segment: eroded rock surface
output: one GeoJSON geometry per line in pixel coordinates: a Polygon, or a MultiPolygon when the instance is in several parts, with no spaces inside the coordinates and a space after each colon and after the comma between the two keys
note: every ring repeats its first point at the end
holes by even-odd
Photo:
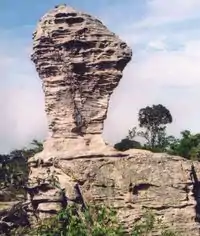
{"type": "MultiPolygon", "coordinates": [[[[117,208],[120,220],[130,229],[135,221],[140,219],[145,209],[151,209],[167,225],[180,231],[184,235],[198,235],[198,224],[194,221],[195,215],[195,202],[192,193],[192,185],[189,175],[191,162],[179,157],[173,157],[163,154],[155,154],[146,151],[132,150],[123,153],[115,151],[105,145],[101,137],[103,122],[106,116],[110,96],[122,77],[122,72],[131,57],[131,50],[116,35],[112,33],[98,20],[84,13],[78,12],[69,7],[62,5],[47,13],[41,20],[34,35],[34,52],[32,57],[42,82],[45,95],[46,111],[49,122],[49,128],[50,134],[45,144],[43,152],[30,159],[31,172],[30,179],[34,182],[50,179],[54,179],[70,199],[74,198],[74,184],[79,183],[86,203],[91,202],[110,204],[117,208]],[[131,186],[135,188],[130,190],[131,186]]],[[[60,198],[61,191],[51,188],[34,194],[33,199],[37,202],[47,202],[38,205],[38,212],[49,214],[49,210],[59,209],[60,205],[54,200],[60,198]],[[55,202],[50,204],[51,200],[55,202]]],[[[200,163],[195,163],[196,169],[200,171],[200,163]]],[[[156,231],[154,235],[160,235],[156,231]]]]}
{"type": "MultiPolygon", "coordinates": [[[[64,157],[57,159],[50,158],[37,165],[32,164],[31,172],[32,170],[31,178],[48,179],[50,175],[47,173],[48,167],[51,175],[57,176],[60,187],[65,189],[67,196],[71,199],[75,198],[74,185],[79,183],[84,199],[87,204],[102,203],[112,206],[118,210],[118,216],[121,221],[125,223],[127,229],[131,229],[134,223],[141,219],[146,210],[150,210],[155,214],[156,218],[162,220],[162,225],[178,231],[182,236],[199,235],[199,224],[195,222],[195,218],[196,214],[195,209],[196,204],[193,194],[193,185],[190,178],[191,162],[180,157],[175,157],[164,154],[156,154],[146,151],[134,150],[130,150],[123,153],[124,157],[111,157],[106,153],[100,155],[92,158],[83,154],[79,158],[70,160],[64,157]],[[130,191],[130,184],[134,187],[130,191]]],[[[59,199],[58,189],[53,191],[42,192],[34,197],[34,199],[59,199]]],[[[38,209],[43,213],[53,209],[59,209],[60,204],[52,203],[45,203],[39,205],[38,209]]],[[[195,162],[195,166],[197,174],[200,178],[200,164],[195,162]]],[[[158,231],[154,235],[160,235],[158,231]]]]}
{"type": "MultiPolygon", "coordinates": [[[[131,58],[131,49],[113,33],[108,30],[100,21],[93,17],[84,13],[79,12],[68,6],[61,5],[48,13],[41,19],[34,34],[34,41],[32,58],[43,84],[43,88],[45,95],[46,112],[48,117],[50,136],[50,140],[49,144],[59,139],[57,143],[61,143],[60,139],[65,139],[66,146],[75,148],[75,144],[79,146],[84,142],[83,146],[89,146],[92,139],[99,140],[102,144],[101,135],[104,121],[106,117],[110,95],[118,84],[122,76],[122,71],[131,58]]],[[[65,149],[64,144],[61,148],[65,149]]]]}

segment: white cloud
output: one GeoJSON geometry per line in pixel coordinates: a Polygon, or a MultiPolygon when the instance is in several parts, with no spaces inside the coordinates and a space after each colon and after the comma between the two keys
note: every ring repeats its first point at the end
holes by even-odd
{"type": "Polygon", "coordinates": [[[198,42],[188,42],[182,51],[153,51],[147,52],[144,56],[133,62],[125,69],[124,77],[112,97],[107,119],[105,123],[104,138],[112,143],[115,143],[127,135],[128,131],[130,128],[138,125],[138,113],[139,109],[148,105],[157,104],[161,103],[170,110],[174,119],[173,124],[169,126],[168,133],[178,136],[181,130],[188,129],[194,132],[200,132],[199,122],[200,116],[200,112],[197,108],[200,100],[200,71],[199,67],[200,59],[200,54],[196,54],[194,45],[198,45],[198,42]]]}
{"type": "Polygon", "coordinates": [[[159,39],[154,41],[150,41],[147,46],[151,49],[156,50],[162,50],[162,51],[166,49],[166,45],[163,39],[159,40],[159,39]]]}
{"type": "Polygon", "coordinates": [[[149,9],[150,14],[160,17],[166,17],[181,18],[181,19],[190,17],[194,15],[194,13],[197,13],[200,7],[200,3],[199,0],[166,0],[168,1],[162,0],[150,0],[147,2],[147,6],[149,9]]]}
{"type": "MultiPolygon", "coordinates": [[[[200,71],[199,67],[200,61],[200,34],[198,28],[191,30],[188,26],[182,30],[173,30],[165,23],[179,23],[195,17],[197,18],[200,11],[200,0],[148,0],[146,7],[147,12],[143,14],[143,20],[137,21],[130,10],[129,14],[124,13],[123,8],[127,8],[126,2],[116,8],[121,12],[127,16],[120,19],[120,25],[116,24],[116,19],[120,18],[115,12],[115,6],[109,9],[109,13],[107,19],[110,25],[115,26],[111,29],[116,32],[133,47],[133,59],[126,69],[122,80],[112,96],[108,114],[108,118],[105,122],[104,137],[111,142],[114,143],[126,136],[129,128],[137,125],[137,113],[141,107],[160,103],[169,108],[174,118],[174,122],[169,128],[169,132],[176,135],[183,129],[189,129],[195,132],[199,132],[199,126],[200,112],[197,108],[200,100],[200,71]],[[133,22],[127,26],[127,21],[130,22],[133,16],[133,22]],[[115,16],[113,19],[112,12],[115,16]]],[[[41,90],[41,83],[38,78],[34,68],[31,64],[29,56],[31,44],[30,41],[25,43],[23,38],[15,36],[14,40],[18,42],[17,46],[11,42],[14,37],[6,37],[7,43],[0,40],[0,104],[1,110],[0,117],[1,121],[0,126],[0,151],[5,151],[15,148],[24,146],[34,138],[43,138],[46,133],[46,120],[44,112],[44,103],[43,94],[41,90]]],[[[135,8],[135,1],[130,1],[129,9],[135,8]]],[[[106,11],[104,8],[104,13],[106,16],[106,11]]]]}
{"type": "Polygon", "coordinates": [[[23,147],[30,143],[34,138],[41,139],[46,135],[47,130],[46,123],[46,119],[44,111],[44,100],[40,82],[33,66],[30,60],[27,50],[28,41],[25,45],[23,38],[17,48],[11,43],[9,38],[5,41],[1,39],[0,54],[0,107],[1,111],[0,116],[0,152],[8,152],[13,149],[23,147]],[[6,55],[6,49],[8,53],[6,55]]]}
{"type": "Polygon", "coordinates": [[[113,143],[118,141],[127,135],[128,129],[137,125],[137,114],[140,108],[150,105],[160,103],[166,106],[172,113],[174,120],[173,124],[169,126],[168,132],[178,136],[182,130],[188,129],[194,132],[200,132],[199,122],[200,116],[200,112],[197,108],[200,100],[200,96],[199,92],[200,88],[200,34],[198,29],[194,25],[192,30],[187,24],[187,20],[199,17],[200,7],[200,0],[194,0],[190,1],[184,0],[148,0],[146,16],[142,20],[136,21],[131,26],[125,27],[120,36],[130,44],[133,48],[133,60],[125,70],[124,77],[120,85],[114,93],[112,97],[107,119],[105,123],[105,128],[104,135],[106,139],[113,143]],[[177,29],[173,28],[173,23],[176,23],[177,29]],[[181,27],[182,21],[187,26],[181,27]]]}
{"type": "Polygon", "coordinates": [[[148,0],[147,3],[147,14],[145,18],[141,21],[135,24],[134,25],[133,29],[139,29],[157,26],[169,23],[187,20],[190,19],[199,18],[200,5],[200,1],[198,0],[148,0]]]}
{"type": "MultiPolygon", "coordinates": [[[[43,94],[36,89],[32,89],[30,86],[26,86],[23,88],[6,88],[5,92],[1,91],[0,95],[1,105],[1,111],[0,118],[1,122],[0,129],[0,148],[1,152],[7,152],[15,148],[21,148],[25,146],[29,143],[34,139],[40,139],[46,136],[46,118],[44,112],[44,102],[43,94]]],[[[34,78],[29,77],[30,80],[34,78]]]]}
{"type": "Polygon", "coordinates": [[[200,41],[187,42],[184,46],[182,50],[178,51],[166,51],[168,50],[160,51],[154,51],[146,52],[141,59],[137,61],[135,68],[136,77],[147,82],[156,83],[161,85],[174,86],[187,86],[200,85],[200,66],[199,68],[200,60],[200,41]]]}

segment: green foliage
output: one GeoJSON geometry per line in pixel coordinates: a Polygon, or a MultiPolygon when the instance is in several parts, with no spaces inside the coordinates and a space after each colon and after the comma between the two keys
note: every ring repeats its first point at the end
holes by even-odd
{"type": "Polygon", "coordinates": [[[172,117],[169,110],[165,107],[160,104],[158,105],[154,105],[151,107],[148,106],[144,108],[140,109],[138,116],[139,126],[141,129],[139,130],[135,127],[130,130],[128,135],[126,139],[122,142],[115,145],[116,146],[123,150],[123,149],[127,150],[131,148],[139,148],[149,150],[155,152],[166,152],[172,155],[178,155],[184,157],[188,159],[196,160],[200,160],[200,133],[195,134],[191,134],[191,132],[187,130],[181,131],[181,138],[178,139],[172,136],[168,136],[166,132],[166,124],[171,123],[172,121],[172,117]],[[135,147],[129,142],[137,142],[133,140],[137,137],[140,137],[144,138],[145,142],[143,145],[135,147]]]}
{"type": "Polygon", "coordinates": [[[137,127],[135,127],[130,130],[129,129],[129,133],[127,137],[127,140],[129,140],[133,142],[139,143],[139,145],[132,147],[130,145],[124,146],[128,148],[126,150],[130,149],[131,148],[136,148],[148,150],[155,152],[164,152],[168,151],[169,148],[172,142],[173,144],[175,139],[173,136],[167,136],[166,131],[166,127],[165,127],[161,129],[157,132],[157,136],[156,141],[153,147],[147,142],[142,145],[138,142],[134,141],[134,139],[138,137],[142,137],[146,139],[147,141],[148,137],[148,132],[146,131],[137,131],[137,127]]]}
{"type": "Polygon", "coordinates": [[[164,152],[168,150],[171,143],[174,139],[174,137],[172,136],[167,136],[166,131],[166,124],[171,123],[172,121],[172,117],[170,112],[167,108],[160,104],[158,105],[154,105],[151,107],[148,106],[139,110],[138,118],[140,130],[136,127],[132,128],[129,132],[127,138],[123,139],[118,143],[114,146],[117,150],[124,151],[132,148],[136,148],[150,150],[156,152],[164,152]],[[142,146],[138,141],[134,140],[138,137],[145,139],[145,142],[142,146]]]}
{"type": "Polygon", "coordinates": [[[28,158],[43,150],[43,144],[37,141],[38,140],[33,140],[30,148],[25,148],[21,150],[14,150],[7,155],[0,155],[0,189],[3,189],[12,190],[12,192],[16,192],[15,196],[13,200],[15,200],[17,196],[17,192],[19,194],[23,194],[25,197],[25,193],[22,187],[22,186],[26,184],[28,180],[28,176],[29,170],[27,162],[28,158]]]}
{"type": "Polygon", "coordinates": [[[144,215],[144,219],[143,217],[142,222],[139,223],[134,226],[132,231],[131,236],[137,236],[148,235],[148,233],[151,233],[154,228],[155,224],[155,217],[152,213],[148,212],[144,215]]]}
{"type": "Polygon", "coordinates": [[[0,187],[1,189],[12,186],[18,189],[18,188],[26,182],[28,177],[28,168],[26,163],[23,158],[14,158],[10,160],[2,160],[0,168],[0,187]]]}
{"type": "Polygon", "coordinates": [[[154,105],[151,107],[148,106],[144,108],[140,109],[139,114],[139,119],[138,117],[139,125],[140,127],[145,129],[145,131],[141,131],[138,135],[145,138],[147,142],[147,144],[150,148],[154,148],[161,145],[165,139],[166,133],[166,124],[171,123],[172,121],[172,117],[170,112],[167,108],[160,104],[158,105],[154,105]]]}
{"type": "Polygon", "coordinates": [[[156,219],[155,215],[150,212],[145,212],[143,217],[140,222],[134,225],[132,229],[129,233],[125,231],[122,225],[118,222],[117,217],[117,212],[111,208],[107,208],[103,206],[97,205],[93,206],[89,206],[86,211],[82,212],[74,205],[73,205],[60,212],[57,216],[53,217],[40,221],[34,229],[22,228],[13,231],[11,235],[16,236],[20,235],[23,236],[27,235],[34,236],[94,236],[150,236],[154,231],[159,231],[161,236],[180,236],[180,234],[178,235],[173,231],[169,229],[164,229],[163,230],[164,226],[161,221],[156,219]]]}
{"type": "Polygon", "coordinates": [[[34,139],[31,143],[29,148],[25,148],[21,150],[22,153],[24,157],[28,159],[29,158],[33,156],[37,153],[42,151],[43,149],[43,144],[40,142],[34,139]]]}
{"type": "Polygon", "coordinates": [[[138,142],[134,140],[131,140],[127,138],[126,138],[124,139],[123,139],[118,143],[114,145],[114,148],[120,151],[125,151],[132,148],[140,149],[141,148],[141,144],[138,142]]]}
{"type": "Polygon", "coordinates": [[[187,158],[187,159],[200,160],[200,134],[191,134],[191,132],[187,130],[181,132],[181,138],[179,139],[175,139],[173,143],[170,144],[170,148],[167,152],[173,155],[178,155],[187,158]]]}
{"type": "Polygon", "coordinates": [[[139,114],[139,119],[138,117],[140,127],[144,127],[150,130],[153,128],[159,127],[161,125],[165,125],[172,122],[172,117],[170,112],[167,108],[160,104],[156,105],[154,105],[151,107],[147,106],[147,107],[140,109],[139,114]]]}
{"type": "Polygon", "coordinates": [[[88,207],[86,211],[82,212],[74,205],[73,205],[60,212],[57,216],[41,221],[38,225],[34,230],[21,229],[14,233],[17,233],[21,235],[25,235],[44,236],[78,236],[76,235],[83,236],[123,236],[124,232],[123,228],[117,221],[116,216],[117,212],[110,208],[106,208],[100,205],[92,206],[88,207]]]}
{"type": "MultiPolygon", "coordinates": [[[[151,236],[153,232],[158,231],[160,231],[160,236],[178,236],[177,233],[170,229],[163,229],[166,228],[162,223],[163,222],[159,219],[157,220],[155,216],[152,212],[147,211],[144,215],[140,223],[135,224],[131,233],[131,236],[151,236]]],[[[178,235],[180,236],[180,234],[178,235]]]]}
{"type": "Polygon", "coordinates": [[[180,233],[179,235],[175,232],[171,230],[167,229],[168,230],[165,230],[161,232],[161,236],[180,236],[180,233]]]}

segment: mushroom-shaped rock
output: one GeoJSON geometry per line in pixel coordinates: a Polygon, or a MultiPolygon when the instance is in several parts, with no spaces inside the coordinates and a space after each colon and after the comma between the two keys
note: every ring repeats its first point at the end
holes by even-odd
{"type": "MultiPolygon", "coordinates": [[[[32,57],[42,82],[45,95],[46,111],[49,124],[49,135],[44,146],[44,151],[29,159],[30,173],[30,185],[27,190],[34,209],[40,217],[44,217],[65,207],[69,202],[84,205],[83,203],[111,205],[117,209],[119,219],[128,231],[132,230],[132,226],[144,215],[144,209],[149,209],[155,214],[156,220],[162,221],[164,227],[172,225],[180,235],[199,235],[199,226],[194,220],[199,213],[198,197],[194,196],[194,187],[199,185],[191,182],[190,175],[191,161],[161,153],[153,153],[143,150],[129,150],[125,152],[118,152],[105,145],[101,137],[104,121],[107,111],[109,99],[114,89],[118,84],[122,76],[122,71],[131,58],[131,50],[116,35],[112,33],[98,20],[84,13],[78,12],[64,5],[57,7],[45,15],[41,20],[34,35],[34,49],[32,57]],[[48,188],[41,188],[41,184],[45,185],[48,188]]],[[[193,175],[200,177],[200,162],[194,162],[193,175]]],[[[162,228],[159,222],[158,228],[153,231],[153,235],[161,235],[162,228]]]]}
{"type": "Polygon", "coordinates": [[[123,70],[131,58],[132,52],[130,48],[113,33],[108,30],[99,20],[87,14],[77,11],[72,8],[65,5],[60,5],[42,17],[33,36],[33,49],[32,60],[35,64],[39,76],[42,80],[45,97],[45,108],[48,120],[49,132],[49,142],[62,139],[74,145],[65,145],[69,148],[77,148],[77,143],[82,143],[81,149],[90,143],[99,140],[103,143],[101,136],[103,128],[103,123],[106,117],[107,113],[109,98],[121,79],[123,70]]]}

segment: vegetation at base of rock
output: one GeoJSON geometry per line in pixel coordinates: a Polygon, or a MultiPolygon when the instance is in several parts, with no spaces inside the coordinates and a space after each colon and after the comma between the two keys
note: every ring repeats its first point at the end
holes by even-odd
{"type": "MultiPolygon", "coordinates": [[[[181,158],[171,158],[168,165],[164,155],[160,157],[151,153],[147,155],[116,154],[110,147],[108,148],[103,144],[101,135],[103,127],[103,122],[106,117],[110,96],[122,77],[122,72],[132,55],[132,50],[113,33],[108,30],[100,21],[87,14],[76,11],[70,7],[59,6],[42,17],[33,36],[33,50],[32,59],[43,83],[43,89],[45,93],[45,110],[49,123],[48,128],[50,132],[44,152],[29,161],[30,173],[27,163],[28,158],[44,148],[35,140],[37,148],[13,151],[8,157],[2,157],[1,190],[13,192],[13,188],[18,191],[24,188],[26,201],[17,203],[6,211],[1,211],[0,224],[0,230],[7,235],[35,235],[42,236],[52,235],[109,236],[126,235],[133,236],[159,234],[163,236],[176,235],[173,231],[164,229],[163,222],[148,211],[140,221],[134,223],[135,219],[140,217],[141,206],[154,209],[157,215],[163,215],[168,223],[175,219],[177,228],[184,227],[184,230],[193,229],[192,216],[195,210],[197,220],[199,215],[199,180],[193,167],[192,183],[188,178],[182,178],[180,170],[187,174],[190,162],[186,160],[184,168],[178,168],[181,158]],[[79,189],[80,184],[85,194],[91,190],[91,199],[107,203],[112,201],[118,211],[98,205],[87,206],[79,189]],[[56,215],[50,218],[40,221],[43,213],[56,215]],[[132,222],[133,226],[128,225],[129,233],[125,232],[125,227],[122,223],[122,219],[125,224],[132,222]],[[59,206],[63,209],[57,215],[57,210],[59,206]],[[33,219],[37,219],[37,224],[33,225],[33,219]],[[193,184],[193,191],[187,188],[193,184]],[[49,204],[44,208],[43,203],[49,204]],[[122,215],[118,219],[117,213],[122,215]],[[85,207],[80,209],[80,204],[85,207]],[[177,171],[179,175],[175,177],[177,171]],[[190,210],[185,210],[186,206],[190,210]]],[[[180,154],[187,158],[199,158],[199,136],[184,132],[180,140],[168,135],[166,131],[167,124],[172,123],[172,116],[167,108],[160,104],[140,109],[139,114],[139,128],[134,128],[129,131],[128,137],[115,147],[124,151],[130,148],[140,148],[158,152],[166,152],[174,154],[180,154]],[[136,135],[144,139],[144,144],[138,143],[135,139],[136,135]]]]}
{"type": "Polygon", "coordinates": [[[163,224],[161,219],[156,219],[155,215],[152,212],[148,211],[143,215],[143,217],[138,224],[137,222],[133,227],[132,231],[130,235],[133,236],[148,236],[153,235],[153,232],[160,232],[160,236],[181,236],[180,232],[179,234],[173,230],[167,227],[163,224]]]}
{"type": "MultiPolygon", "coordinates": [[[[110,208],[106,208],[102,206],[89,206],[85,212],[77,211],[77,206],[74,205],[61,211],[58,215],[38,222],[36,226],[29,228],[23,227],[13,230],[11,235],[58,236],[73,236],[77,235],[84,236],[104,236],[102,235],[119,236],[123,235],[132,236],[140,236],[151,235],[155,232],[160,232],[160,236],[171,236],[180,235],[169,229],[165,229],[161,221],[156,219],[154,215],[147,212],[141,220],[133,225],[133,230],[129,233],[125,232],[124,226],[117,221],[117,211],[110,208]]],[[[161,105],[156,106],[152,106],[152,110],[147,106],[147,113],[144,108],[140,114],[140,127],[144,130],[139,130],[135,127],[131,130],[129,132],[128,136],[119,143],[115,145],[115,148],[121,151],[125,151],[131,148],[134,148],[150,150],[154,152],[166,152],[170,154],[182,156],[189,159],[200,159],[200,134],[192,134],[188,130],[181,132],[181,137],[178,139],[172,136],[167,136],[166,131],[166,124],[171,122],[172,120],[170,112],[161,105]],[[139,141],[133,140],[138,136],[144,138],[147,142],[142,145],[139,141]],[[158,115],[159,111],[164,111],[164,115],[158,115]],[[152,122],[154,118],[157,122],[152,122]],[[154,114],[154,109],[156,110],[154,114]]],[[[31,147],[13,151],[8,155],[0,155],[0,185],[2,193],[0,196],[0,201],[2,202],[7,200],[12,201],[21,199],[22,200],[26,200],[26,192],[21,188],[27,184],[29,170],[27,162],[30,157],[43,150],[43,144],[35,140],[31,143],[31,147]],[[9,194],[9,199],[5,199],[5,191],[9,194]]],[[[39,182],[43,181],[38,179],[39,182]]]]}
{"type": "Polygon", "coordinates": [[[170,144],[172,139],[173,139],[173,136],[167,136],[166,133],[166,125],[170,123],[172,123],[172,116],[170,112],[167,108],[160,104],[156,105],[152,105],[152,107],[148,106],[139,110],[138,116],[139,128],[135,127],[129,130],[127,137],[120,142],[114,145],[115,148],[122,151],[127,150],[131,148],[133,148],[133,144],[134,144],[134,148],[137,148],[149,150],[157,152],[166,151],[170,144]],[[138,137],[139,137],[143,139],[144,140],[144,144],[143,145],[139,143],[139,142],[134,139],[138,137]],[[136,144],[132,142],[138,142],[136,144]],[[131,142],[128,142],[128,140],[131,141],[131,142]]]}
{"type": "Polygon", "coordinates": [[[181,138],[179,139],[174,139],[174,141],[170,146],[170,148],[169,153],[173,155],[179,155],[188,159],[199,160],[200,160],[200,135],[199,133],[195,134],[191,134],[191,132],[187,130],[181,132],[181,138]]]}
{"type": "Polygon", "coordinates": [[[146,212],[140,222],[134,224],[130,232],[126,232],[124,226],[118,222],[117,217],[117,211],[112,208],[107,208],[101,205],[96,205],[90,206],[82,213],[75,205],[71,205],[66,209],[61,211],[57,216],[53,217],[41,221],[33,228],[35,229],[21,228],[12,231],[12,235],[15,236],[19,235],[23,236],[27,235],[34,236],[78,236],[76,235],[83,236],[146,236],[151,235],[155,230],[159,230],[161,236],[178,236],[175,232],[169,229],[163,229],[164,227],[161,222],[150,212],[146,212]]]}
{"type": "Polygon", "coordinates": [[[133,150],[133,148],[140,149],[142,147],[140,143],[134,140],[128,139],[130,138],[124,138],[126,139],[122,139],[121,142],[118,143],[114,145],[114,148],[120,151],[125,151],[132,148],[133,150]]]}
{"type": "Polygon", "coordinates": [[[20,199],[21,200],[25,197],[25,193],[22,187],[23,186],[27,183],[28,179],[29,169],[28,164],[27,162],[30,157],[43,150],[43,144],[37,140],[33,140],[29,148],[24,148],[20,150],[14,150],[9,154],[5,155],[0,155],[0,201],[4,202],[5,201],[12,201],[20,199]]]}
{"type": "MultiPolygon", "coordinates": [[[[37,236],[74,236],[78,235],[83,236],[120,236],[124,235],[131,236],[143,236],[152,235],[152,232],[160,230],[161,236],[173,236],[178,235],[170,230],[164,230],[161,222],[156,220],[155,216],[147,212],[141,220],[141,221],[133,225],[131,233],[126,232],[123,225],[117,220],[117,211],[112,208],[107,208],[100,205],[89,205],[84,212],[79,210],[80,207],[74,204],[59,212],[59,214],[53,217],[38,221],[37,225],[28,227],[26,226],[14,228],[10,233],[4,235],[10,235],[17,236],[19,235],[24,236],[28,235],[37,236]]],[[[28,179],[27,161],[30,156],[30,153],[34,155],[36,153],[40,150],[42,150],[42,146],[40,143],[34,142],[36,145],[30,150],[26,148],[26,149],[14,151],[8,160],[3,165],[6,171],[2,172],[2,184],[5,179],[10,180],[5,183],[8,188],[16,188],[18,191],[22,189],[21,187],[27,183],[28,179]],[[14,174],[19,177],[19,179],[13,178],[14,174]],[[12,163],[12,169],[7,167],[12,163]],[[23,168],[18,171],[17,167],[23,168]],[[21,161],[23,165],[20,167],[21,161]],[[25,173],[24,177],[22,173],[25,173]],[[24,172],[25,169],[27,172],[24,172]]]]}
{"type": "Polygon", "coordinates": [[[180,138],[176,138],[171,135],[167,135],[166,126],[167,124],[172,123],[172,116],[170,112],[167,108],[160,104],[156,105],[152,105],[152,107],[147,106],[147,107],[140,109],[138,115],[139,127],[134,127],[128,131],[128,135],[118,143],[114,145],[115,149],[121,151],[125,151],[132,148],[148,150],[155,152],[165,152],[172,155],[176,155],[181,156],[188,159],[196,160],[200,160],[200,133],[192,134],[189,130],[185,130],[180,133],[180,138]],[[143,139],[143,144],[135,140],[138,138],[143,139]]]}

